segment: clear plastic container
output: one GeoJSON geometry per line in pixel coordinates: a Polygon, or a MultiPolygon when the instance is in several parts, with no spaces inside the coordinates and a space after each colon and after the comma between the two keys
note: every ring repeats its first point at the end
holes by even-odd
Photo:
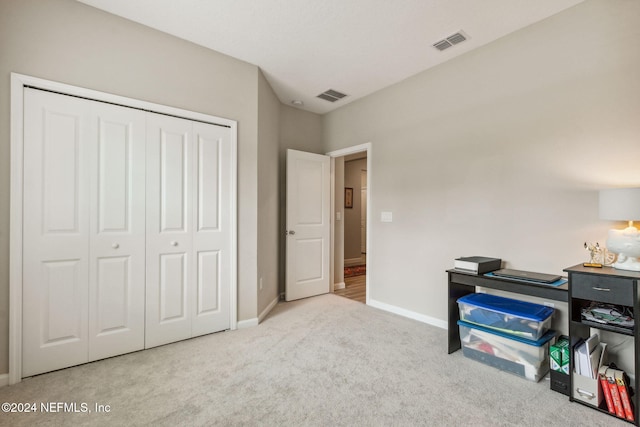
{"type": "Polygon", "coordinates": [[[535,341],[514,337],[461,321],[458,321],[463,352],[465,356],[505,371],[510,372],[532,381],[539,381],[549,370],[549,345],[556,335],[555,331],[549,331],[540,339],[535,341]]]}
{"type": "Polygon", "coordinates": [[[473,293],[460,298],[458,302],[460,314],[460,319],[466,322],[488,328],[511,335],[533,340],[539,340],[550,328],[554,309],[546,306],[518,300],[482,293],[473,293]]]}

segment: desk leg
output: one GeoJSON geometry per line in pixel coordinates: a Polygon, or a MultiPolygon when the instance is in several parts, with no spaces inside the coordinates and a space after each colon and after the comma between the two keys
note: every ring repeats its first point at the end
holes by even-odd
{"type": "Polygon", "coordinates": [[[464,285],[456,283],[452,283],[449,276],[448,287],[448,355],[460,349],[461,345],[459,330],[457,323],[459,319],[459,309],[457,303],[457,299],[464,296],[475,292],[475,286],[464,285]]]}

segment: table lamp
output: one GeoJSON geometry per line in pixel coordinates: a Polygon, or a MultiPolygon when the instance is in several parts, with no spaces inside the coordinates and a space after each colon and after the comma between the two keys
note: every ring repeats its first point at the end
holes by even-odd
{"type": "Polygon", "coordinates": [[[613,265],[614,268],[623,270],[640,271],[640,233],[633,225],[633,220],[640,220],[640,188],[620,188],[618,189],[608,189],[600,190],[599,195],[599,215],[601,219],[619,221],[628,221],[628,227],[623,230],[610,229],[608,233],[607,246],[608,251],[618,254],[616,261],[613,265]]]}

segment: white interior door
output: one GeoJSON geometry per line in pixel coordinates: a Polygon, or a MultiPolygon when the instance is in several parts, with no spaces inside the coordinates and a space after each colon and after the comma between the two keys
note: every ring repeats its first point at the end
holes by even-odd
{"type": "Polygon", "coordinates": [[[25,93],[24,178],[24,219],[25,223],[23,269],[23,377],[141,349],[144,345],[144,256],[145,252],[144,223],[145,113],[127,108],[26,88],[25,93]]]}
{"type": "Polygon", "coordinates": [[[233,234],[231,212],[232,199],[231,182],[231,132],[229,128],[216,125],[194,122],[193,126],[195,165],[196,170],[193,242],[195,262],[195,298],[191,314],[192,328],[192,336],[200,335],[223,330],[230,328],[230,285],[232,272],[230,247],[233,234]]]}
{"type": "Polygon", "coordinates": [[[330,288],[329,276],[330,232],[330,157],[293,150],[287,150],[286,228],[286,277],[285,296],[287,301],[328,293],[330,288]]]}
{"type": "Polygon", "coordinates": [[[224,330],[230,328],[230,285],[232,272],[231,261],[232,218],[231,159],[231,131],[227,127],[190,121],[156,114],[149,114],[147,130],[147,258],[146,331],[145,344],[147,348],[208,333],[224,330]]]}
{"type": "Polygon", "coordinates": [[[97,144],[89,163],[94,166],[90,175],[91,190],[89,292],[89,361],[96,360],[137,350],[144,349],[145,274],[145,115],[143,111],[97,102],[87,101],[93,108],[92,120],[97,126],[97,144]]]}
{"type": "Polygon", "coordinates": [[[192,254],[193,205],[192,200],[192,183],[194,179],[194,173],[192,157],[192,126],[191,121],[150,113],[147,123],[147,219],[146,223],[147,235],[146,268],[147,272],[146,313],[146,332],[145,347],[147,348],[191,337],[191,320],[189,314],[194,291],[193,280],[194,260],[192,254]]]}
{"type": "Polygon", "coordinates": [[[87,283],[89,264],[89,186],[88,173],[91,167],[86,161],[92,144],[88,143],[95,135],[90,131],[91,123],[90,113],[83,100],[25,88],[24,119],[24,188],[23,247],[23,376],[29,376],[81,363],[88,362],[88,290],[87,283]]]}

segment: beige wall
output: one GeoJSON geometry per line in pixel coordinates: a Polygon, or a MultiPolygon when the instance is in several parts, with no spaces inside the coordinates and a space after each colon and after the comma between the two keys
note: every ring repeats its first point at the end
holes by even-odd
{"type": "MultiPolygon", "coordinates": [[[[239,320],[257,318],[257,287],[258,183],[258,68],[251,65],[70,0],[1,0],[0,5],[0,374],[8,371],[9,233],[9,103],[10,71],[226,118],[238,121],[238,264],[239,275],[238,310],[239,320]]],[[[273,144],[272,130],[268,140],[273,144]]],[[[260,209],[273,210],[272,205],[260,209]]]]}
{"type": "Polygon", "coordinates": [[[258,284],[262,278],[262,290],[258,285],[258,314],[262,314],[268,306],[279,297],[278,271],[279,263],[279,204],[278,193],[279,175],[278,171],[279,149],[279,134],[280,102],[262,73],[260,71],[258,83],[258,226],[259,233],[257,237],[258,241],[257,253],[258,259],[258,284]]]}
{"type": "Polygon", "coordinates": [[[504,258],[508,267],[559,274],[564,268],[587,260],[583,241],[604,242],[611,223],[598,219],[598,189],[609,186],[640,186],[640,24],[640,0],[589,0],[559,14],[334,111],[323,117],[323,140],[325,152],[372,141],[371,204],[370,298],[441,321],[447,319],[447,290],[445,269],[451,268],[455,256],[482,255],[504,258]],[[393,223],[380,223],[380,212],[393,211],[393,223]]]}

